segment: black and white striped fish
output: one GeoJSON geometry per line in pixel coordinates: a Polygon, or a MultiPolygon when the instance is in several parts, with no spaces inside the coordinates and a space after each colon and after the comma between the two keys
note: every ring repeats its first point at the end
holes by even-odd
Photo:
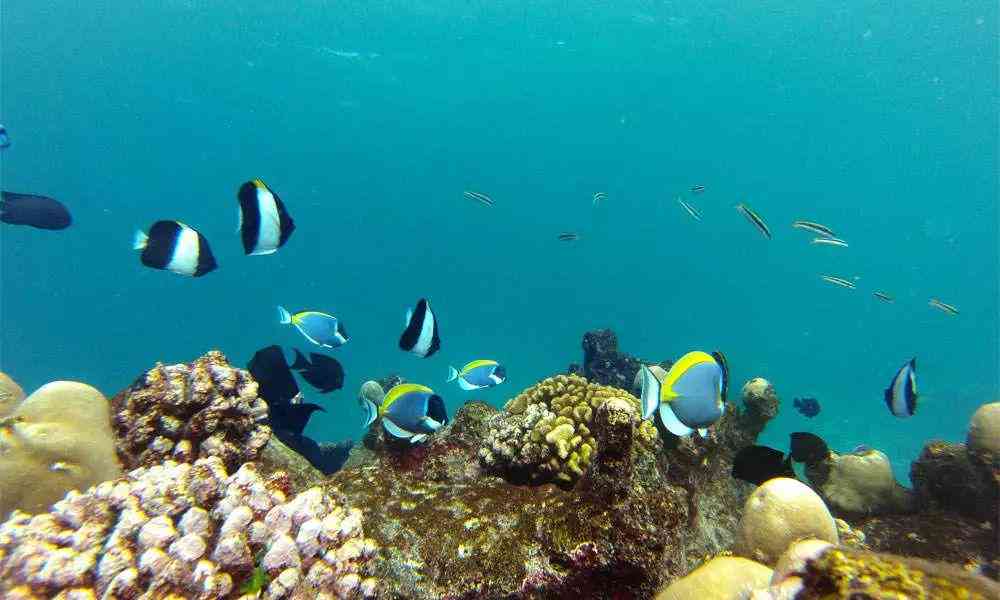
{"type": "Polygon", "coordinates": [[[916,365],[914,357],[900,368],[894,376],[884,394],[885,401],[889,409],[896,417],[905,418],[911,416],[915,413],[917,399],[918,395],[916,383],[916,365]]]}
{"type": "Polygon", "coordinates": [[[930,307],[936,308],[948,314],[953,315],[958,315],[959,311],[956,307],[945,303],[933,297],[928,303],[930,307]]]}
{"type": "Polygon", "coordinates": [[[823,280],[833,284],[850,289],[856,289],[856,284],[852,281],[841,277],[826,275],[822,275],[821,277],[823,280]]]}
{"type": "Polygon", "coordinates": [[[848,243],[844,240],[838,238],[821,236],[822,237],[817,237],[812,240],[810,244],[819,245],[825,245],[841,247],[848,247],[848,243]]]}
{"type": "Polygon", "coordinates": [[[767,225],[759,215],[743,202],[734,207],[745,216],[760,232],[766,239],[772,239],[771,231],[767,225]]]}
{"type": "Polygon", "coordinates": [[[884,292],[880,291],[874,291],[873,294],[878,299],[888,303],[894,303],[894,298],[888,294],[884,292]]]}
{"type": "Polygon", "coordinates": [[[406,326],[399,340],[399,348],[423,358],[428,358],[440,349],[440,341],[438,323],[435,315],[426,299],[421,298],[417,303],[415,308],[407,311],[406,318],[406,326]]]}
{"type": "Polygon", "coordinates": [[[793,228],[809,231],[820,236],[830,238],[835,238],[836,234],[827,226],[814,222],[802,220],[797,220],[792,223],[793,228]]]}
{"type": "Polygon", "coordinates": [[[706,190],[706,186],[702,185],[696,185],[692,186],[691,191],[694,194],[698,194],[702,193],[706,190]]]}
{"type": "Polygon", "coordinates": [[[259,178],[242,184],[238,192],[238,200],[240,205],[239,222],[239,229],[242,239],[245,255],[259,255],[270,254],[286,243],[295,228],[294,222],[288,213],[281,199],[259,178]]]}
{"type": "Polygon", "coordinates": [[[199,277],[215,269],[217,264],[207,241],[203,235],[194,229],[178,221],[161,220],[154,223],[150,228],[148,234],[137,230],[134,239],[133,248],[141,252],[141,264],[152,268],[171,271],[186,276],[199,277]]]}
{"type": "Polygon", "coordinates": [[[563,232],[558,235],[557,239],[561,241],[576,241],[580,239],[580,234],[573,232],[563,232]]]}
{"type": "Polygon", "coordinates": [[[468,199],[476,201],[486,206],[491,207],[495,204],[491,197],[483,193],[472,191],[463,191],[463,196],[468,199]]]}

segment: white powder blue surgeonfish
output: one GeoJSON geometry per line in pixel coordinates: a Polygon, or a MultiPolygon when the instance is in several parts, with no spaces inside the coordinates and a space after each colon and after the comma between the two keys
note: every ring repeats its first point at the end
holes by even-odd
{"type": "Polygon", "coordinates": [[[238,227],[246,255],[262,255],[274,253],[277,249],[286,243],[295,228],[295,224],[278,195],[271,190],[260,178],[242,184],[237,195],[240,206],[238,227]]]}
{"type": "Polygon", "coordinates": [[[459,386],[464,390],[474,390],[492,387],[501,384],[506,378],[505,368],[494,360],[482,359],[473,361],[467,364],[460,370],[450,366],[447,382],[457,380],[459,386]]]}
{"type": "Polygon", "coordinates": [[[419,443],[449,422],[443,399],[430,388],[419,384],[403,383],[395,386],[386,393],[378,409],[371,400],[364,398],[366,417],[366,427],[372,424],[378,416],[382,417],[382,424],[385,431],[395,438],[407,439],[412,443],[419,443]]]}
{"type": "Polygon", "coordinates": [[[884,393],[885,402],[893,415],[900,418],[906,418],[912,416],[915,412],[918,395],[916,381],[916,366],[915,357],[901,367],[894,376],[889,386],[884,393]]]}
{"type": "Polygon", "coordinates": [[[438,321],[428,302],[425,298],[421,298],[417,303],[414,309],[408,309],[405,318],[406,326],[399,340],[399,348],[425,359],[439,350],[441,344],[438,327],[438,321]]]}
{"type": "Polygon", "coordinates": [[[350,338],[340,320],[329,314],[317,311],[303,311],[292,314],[279,305],[278,310],[280,324],[293,324],[305,338],[316,345],[332,348],[338,347],[348,342],[350,338]]]}
{"type": "Polygon", "coordinates": [[[694,351],[686,354],[673,364],[660,381],[645,364],[640,371],[642,394],[643,418],[649,418],[658,411],[662,423],[673,435],[686,436],[697,430],[703,437],[707,432],[707,428],[719,419],[724,411],[724,390],[728,374],[724,359],[720,356],[721,362],[711,355],[700,351],[694,351]]]}

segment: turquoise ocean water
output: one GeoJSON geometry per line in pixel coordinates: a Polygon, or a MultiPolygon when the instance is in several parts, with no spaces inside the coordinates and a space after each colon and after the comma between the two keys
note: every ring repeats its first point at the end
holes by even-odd
{"type": "Polygon", "coordinates": [[[0,7],[0,118],[14,141],[2,156],[2,189],[54,196],[69,206],[76,223],[62,232],[0,226],[0,366],[29,390],[53,379],[81,379],[112,395],[157,361],[181,362],[218,347],[237,365],[271,342],[308,349],[296,331],[276,324],[275,305],[330,311],[342,318],[353,340],[332,353],[348,370],[345,389],[324,397],[302,390],[329,410],[313,418],[306,432],[321,441],[362,435],[355,391],[363,380],[395,372],[443,392],[451,411],[473,396],[499,405],[521,389],[580,360],[580,338],[587,329],[612,327],[626,352],[649,358],[674,358],[693,348],[725,350],[737,385],[758,374],[773,381],[785,404],[761,442],[783,447],[791,430],[814,430],[842,452],[863,443],[888,451],[902,480],[927,437],[961,440],[973,409],[998,397],[998,10],[996,2],[941,3],[821,2],[373,2],[147,1],[41,2],[6,0],[0,7]],[[199,280],[144,268],[131,248],[132,233],[159,219],[180,219],[207,235],[220,267],[199,280]],[[244,257],[236,231],[237,186],[259,176],[281,195],[298,226],[289,243],[273,256],[244,257]],[[442,352],[423,361],[396,349],[405,309],[425,295],[441,319],[442,352]],[[448,365],[492,357],[507,365],[509,380],[497,389],[471,395],[443,382],[448,365]],[[903,421],[888,414],[881,395],[898,366],[916,355],[922,399],[916,417],[903,421]],[[848,249],[810,246],[808,235],[789,226],[795,218],[825,222],[851,243],[848,249]],[[767,242],[732,207],[746,201],[771,225],[775,238],[767,242]],[[674,201],[696,183],[708,190],[692,200],[705,217],[696,223],[674,201]],[[824,412],[809,421],[790,408],[793,396],[818,397],[824,412]],[[489,193],[497,203],[490,209],[462,199],[464,189],[489,193]],[[820,274],[859,277],[855,291],[829,285],[820,274]],[[932,296],[959,307],[955,318],[926,306],[932,296]],[[896,296],[891,306],[872,298],[874,288],[896,296]],[[562,230],[581,233],[575,244],[555,240],[562,230]],[[590,197],[600,190],[609,198],[595,209],[590,197]]]}

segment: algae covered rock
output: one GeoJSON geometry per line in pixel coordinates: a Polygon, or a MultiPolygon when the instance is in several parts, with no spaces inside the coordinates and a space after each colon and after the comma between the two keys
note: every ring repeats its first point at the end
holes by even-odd
{"type": "Polygon", "coordinates": [[[655,600],[743,600],[749,592],[768,585],[772,577],[772,568],[742,557],[721,556],[712,559],[689,574],[673,582],[655,596],[655,600]]]}
{"type": "Polygon", "coordinates": [[[914,509],[915,503],[912,491],[899,484],[896,480],[888,457],[879,450],[870,449],[842,455],[832,452],[821,462],[807,465],[806,473],[810,481],[819,491],[831,509],[839,513],[870,515],[908,512],[914,509]]]}
{"type": "Polygon", "coordinates": [[[795,479],[779,477],[767,481],[753,491],[745,504],[741,523],[743,552],[765,564],[774,564],[777,560],[793,542],[808,538],[823,540],[835,544],[839,543],[838,531],[833,518],[823,501],[811,488],[795,479]]]}
{"type": "Polygon", "coordinates": [[[940,510],[956,512],[977,519],[990,521],[997,525],[1000,511],[1000,485],[996,473],[991,466],[983,463],[968,452],[964,444],[953,444],[941,441],[931,441],[926,444],[917,460],[912,463],[910,473],[919,506],[925,510],[940,510]]]}
{"type": "Polygon", "coordinates": [[[755,377],[745,383],[741,391],[744,404],[750,412],[764,419],[772,419],[778,414],[780,403],[773,385],[767,380],[761,377],[755,377]]]}
{"type": "Polygon", "coordinates": [[[32,513],[42,512],[72,489],[85,489],[89,486],[119,476],[121,472],[115,455],[113,438],[109,423],[109,405],[104,396],[93,387],[77,382],[60,381],[47,384],[19,402],[9,404],[8,409],[0,414],[0,518],[5,518],[13,508],[32,513]]]}

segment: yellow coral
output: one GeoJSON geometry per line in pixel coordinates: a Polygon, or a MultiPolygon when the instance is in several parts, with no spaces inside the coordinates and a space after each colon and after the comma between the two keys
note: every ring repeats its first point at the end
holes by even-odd
{"type": "Polygon", "coordinates": [[[813,569],[822,577],[822,583],[831,587],[838,597],[854,597],[859,595],[891,599],[920,599],[965,600],[984,599],[989,597],[976,587],[984,586],[995,592],[995,584],[984,580],[978,581],[974,578],[968,578],[949,565],[938,566],[928,561],[831,548],[815,562],[813,569]]]}

